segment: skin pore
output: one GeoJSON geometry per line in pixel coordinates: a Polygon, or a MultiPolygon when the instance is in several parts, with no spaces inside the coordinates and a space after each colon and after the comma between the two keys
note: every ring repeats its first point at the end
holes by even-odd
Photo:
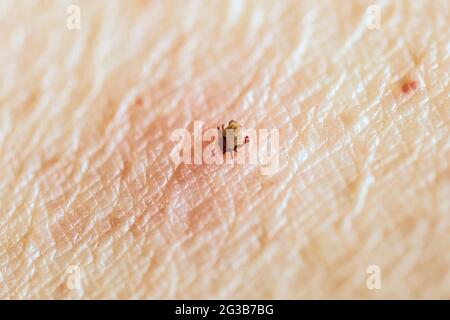
{"type": "Polygon", "coordinates": [[[81,13],[80,29],[67,28],[69,1],[0,1],[2,36],[0,40],[0,286],[0,298],[108,298],[119,299],[142,298],[250,298],[448,298],[450,294],[450,155],[449,122],[450,10],[448,1],[167,1],[145,0],[115,1],[76,1],[81,13]],[[279,172],[262,176],[258,165],[174,164],[170,156],[174,149],[171,133],[180,128],[193,131],[195,120],[212,129],[232,119],[252,129],[277,129],[279,133],[279,172]],[[379,30],[366,27],[366,9],[373,4],[380,6],[381,24],[379,30]],[[381,289],[368,290],[368,267],[376,265],[381,273],[381,289]],[[73,270],[81,286],[72,288],[73,270]]]}

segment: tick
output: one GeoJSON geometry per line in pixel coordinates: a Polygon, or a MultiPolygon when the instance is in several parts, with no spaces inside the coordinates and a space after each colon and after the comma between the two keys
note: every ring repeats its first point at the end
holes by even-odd
{"type": "Polygon", "coordinates": [[[238,151],[236,150],[249,142],[249,137],[244,135],[244,129],[237,121],[231,120],[226,128],[222,124],[221,128],[217,127],[219,133],[222,137],[222,146],[224,155],[228,151],[232,151],[233,149],[236,153],[238,151]],[[232,137],[233,141],[227,142],[227,131],[228,133],[228,137],[232,137]]]}

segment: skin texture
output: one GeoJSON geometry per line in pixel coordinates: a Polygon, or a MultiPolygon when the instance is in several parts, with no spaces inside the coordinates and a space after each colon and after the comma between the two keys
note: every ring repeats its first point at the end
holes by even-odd
{"type": "Polygon", "coordinates": [[[449,1],[185,1],[75,1],[81,10],[81,29],[69,30],[66,26],[68,1],[1,0],[0,7],[1,36],[0,41],[0,283],[0,298],[22,299],[243,298],[450,298],[450,141],[449,136],[450,98],[450,6],[449,1]],[[171,159],[175,144],[169,137],[178,127],[192,131],[194,121],[203,121],[205,128],[214,128],[234,118],[247,128],[280,130],[280,170],[274,175],[261,175],[258,165],[175,165],[171,159]],[[381,29],[371,31],[365,24],[367,7],[375,2],[381,9],[381,29]],[[367,290],[367,267],[377,264],[381,272],[381,290],[367,290]],[[68,286],[74,265],[80,271],[81,291],[68,286]]]}

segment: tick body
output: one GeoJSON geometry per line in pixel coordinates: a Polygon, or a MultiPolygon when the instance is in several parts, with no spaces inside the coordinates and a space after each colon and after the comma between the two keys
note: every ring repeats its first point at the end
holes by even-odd
{"type": "Polygon", "coordinates": [[[233,151],[237,152],[237,149],[241,147],[249,142],[249,137],[244,135],[244,129],[237,121],[231,120],[226,128],[222,124],[221,128],[217,127],[219,134],[222,138],[222,143],[223,153],[226,153],[228,151],[233,151]],[[233,141],[227,141],[227,132],[228,134],[228,138],[233,141]]]}

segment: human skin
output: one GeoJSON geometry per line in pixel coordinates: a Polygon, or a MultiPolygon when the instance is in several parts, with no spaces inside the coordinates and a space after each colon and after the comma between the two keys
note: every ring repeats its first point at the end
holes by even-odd
{"type": "Polygon", "coordinates": [[[234,298],[238,299],[359,298],[450,298],[450,148],[449,129],[450,1],[190,1],[75,1],[81,11],[81,28],[72,30],[66,26],[70,1],[0,1],[0,80],[0,298],[35,299],[234,298]],[[178,128],[193,130],[193,121],[202,121],[205,128],[214,128],[233,119],[250,129],[278,129],[280,169],[275,174],[261,175],[260,165],[236,165],[176,164],[171,160],[176,145],[169,137],[178,128]],[[366,25],[366,9],[374,3],[381,7],[381,28],[373,30],[366,25]],[[369,291],[367,269],[374,264],[381,271],[381,289],[369,291]],[[75,269],[82,285],[78,290],[69,284],[75,269]],[[402,85],[413,82],[417,88],[403,92],[402,85]]]}

